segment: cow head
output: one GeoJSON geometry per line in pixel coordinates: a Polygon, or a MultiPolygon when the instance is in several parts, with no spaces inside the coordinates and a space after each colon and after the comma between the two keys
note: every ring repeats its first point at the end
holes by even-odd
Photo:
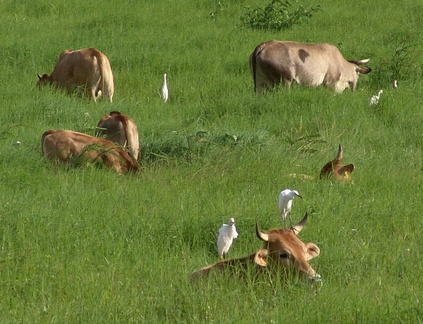
{"type": "Polygon", "coordinates": [[[343,149],[341,145],[339,145],[338,153],[334,159],[324,165],[320,172],[320,178],[326,177],[333,176],[338,179],[350,180],[350,176],[349,174],[353,172],[355,168],[354,164],[342,165],[343,149]]]}
{"type": "Polygon", "coordinates": [[[37,74],[38,78],[37,84],[36,84],[38,88],[40,88],[45,85],[47,84],[51,84],[51,79],[49,74],[42,74],[44,75],[37,74]]]}
{"type": "Polygon", "coordinates": [[[284,269],[290,272],[297,272],[301,275],[317,281],[321,280],[320,276],[308,263],[309,260],[320,255],[320,250],[314,243],[303,243],[297,236],[304,226],[307,221],[307,213],[302,220],[296,225],[290,228],[275,229],[262,233],[256,223],[256,233],[259,239],[265,242],[264,248],[257,251],[254,258],[255,263],[263,267],[270,265],[272,265],[280,269],[284,269]]]}
{"type": "Polygon", "coordinates": [[[354,60],[349,60],[348,62],[352,64],[353,71],[353,75],[351,76],[351,80],[348,80],[348,84],[350,89],[354,91],[355,91],[356,87],[359,77],[360,74],[367,74],[371,72],[373,70],[369,67],[363,67],[362,65],[370,61],[370,59],[363,59],[358,61],[354,60]]]}

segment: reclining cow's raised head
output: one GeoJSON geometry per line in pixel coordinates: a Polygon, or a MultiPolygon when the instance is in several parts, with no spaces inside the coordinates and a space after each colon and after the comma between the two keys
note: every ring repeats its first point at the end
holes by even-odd
{"type": "Polygon", "coordinates": [[[258,224],[256,224],[256,231],[257,237],[265,243],[263,248],[256,252],[254,260],[256,264],[264,267],[270,264],[278,268],[300,273],[301,275],[305,275],[314,280],[321,280],[320,277],[312,267],[308,263],[309,260],[320,255],[320,249],[313,243],[303,243],[297,236],[304,226],[307,221],[307,213],[302,220],[296,225],[290,228],[285,228],[275,229],[265,232],[260,231],[258,224]]]}
{"type": "Polygon", "coordinates": [[[333,176],[338,179],[350,180],[350,176],[349,174],[353,172],[355,168],[354,164],[342,165],[343,149],[341,145],[339,145],[338,153],[334,159],[324,165],[320,172],[320,178],[328,177],[333,176]]]}

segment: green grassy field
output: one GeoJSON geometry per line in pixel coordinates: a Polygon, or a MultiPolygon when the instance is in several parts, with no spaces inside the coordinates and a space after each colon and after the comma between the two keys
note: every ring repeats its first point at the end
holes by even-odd
{"type": "Polygon", "coordinates": [[[421,323],[423,319],[423,252],[422,190],[423,174],[422,2],[414,0],[386,3],[374,0],[344,3],[325,0],[301,3],[305,8],[319,4],[324,8],[307,22],[282,31],[253,30],[241,25],[240,17],[247,6],[265,6],[269,1],[127,1],[108,0],[101,3],[82,1],[0,1],[1,32],[0,37],[1,87],[0,170],[0,323],[282,323],[421,323]],[[319,245],[322,254],[309,262],[323,278],[323,286],[319,288],[300,281],[284,282],[278,277],[255,281],[238,278],[217,277],[198,285],[189,283],[190,272],[217,261],[216,241],[218,228],[230,217],[236,218],[239,235],[230,252],[231,257],[243,257],[262,247],[253,230],[257,220],[263,230],[283,226],[277,208],[277,194],[284,188],[297,189],[304,198],[295,200],[291,217],[295,223],[308,211],[311,218],[299,238],[319,245]],[[329,89],[292,88],[256,96],[247,60],[256,45],[270,39],[334,43],[348,59],[370,58],[371,74],[361,76],[356,91],[336,95],[329,89]],[[55,168],[41,156],[40,136],[47,129],[69,129],[92,134],[99,119],[113,109],[131,116],[139,126],[143,174],[120,176],[108,170],[93,168],[55,168]],[[89,101],[49,89],[36,89],[37,73],[50,73],[63,49],[75,49],[94,46],[110,58],[115,78],[114,103],[89,101]],[[344,146],[344,163],[354,163],[353,183],[293,178],[290,173],[318,176],[321,167],[336,155],[338,143],[344,146]],[[164,104],[159,94],[164,72],[169,76],[170,101],[164,104]],[[370,108],[368,100],[381,88],[385,91],[378,106],[370,108]],[[391,86],[394,78],[400,83],[396,90],[391,86]]]}

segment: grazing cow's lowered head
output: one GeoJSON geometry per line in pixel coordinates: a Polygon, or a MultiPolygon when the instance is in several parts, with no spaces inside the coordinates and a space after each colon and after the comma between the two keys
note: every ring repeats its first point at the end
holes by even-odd
{"type": "Polygon", "coordinates": [[[138,160],[139,154],[139,136],[136,123],[128,116],[120,113],[119,111],[113,111],[108,114],[102,117],[97,125],[96,136],[105,136],[105,138],[118,144],[128,149],[130,153],[135,160],[138,160]]]}
{"type": "Polygon", "coordinates": [[[350,179],[350,175],[348,174],[353,172],[355,168],[354,164],[342,165],[343,149],[341,145],[339,145],[338,153],[337,154],[335,158],[331,161],[325,164],[325,166],[321,169],[320,174],[320,178],[328,177],[333,176],[337,179],[351,180],[350,179]]]}
{"type": "Polygon", "coordinates": [[[240,259],[232,259],[221,261],[213,265],[205,267],[193,273],[190,278],[195,279],[208,276],[213,271],[228,271],[232,273],[244,272],[251,267],[258,269],[269,269],[276,272],[280,271],[286,274],[294,274],[298,273],[299,276],[308,278],[317,281],[321,281],[320,275],[309,265],[308,261],[320,254],[320,250],[314,243],[303,243],[297,236],[304,226],[307,221],[307,213],[302,220],[296,225],[290,228],[283,228],[270,230],[266,232],[262,232],[256,224],[256,231],[257,237],[264,242],[264,247],[251,255],[240,259]]]}

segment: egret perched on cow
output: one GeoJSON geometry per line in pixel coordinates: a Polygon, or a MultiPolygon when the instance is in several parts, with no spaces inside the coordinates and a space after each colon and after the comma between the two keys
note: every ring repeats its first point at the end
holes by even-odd
{"type": "Polygon", "coordinates": [[[279,202],[278,207],[279,205],[279,211],[281,215],[282,221],[285,222],[288,215],[291,211],[293,202],[293,199],[296,197],[302,198],[302,197],[298,192],[297,190],[285,189],[279,193],[279,202]]]}
{"type": "Polygon", "coordinates": [[[223,224],[221,228],[219,229],[219,233],[217,242],[218,252],[220,258],[223,258],[224,255],[227,254],[232,244],[234,239],[238,237],[238,234],[236,230],[234,218],[230,218],[228,222],[223,224]]]}
{"type": "Polygon", "coordinates": [[[169,97],[169,92],[167,84],[167,74],[165,73],[163,77],[163,81],[162,92],[162,99],[165,101],[163,102],[167,102],[167,101],[169,97]]]}
{"type": "Polygon", "coordinates": [[[371,106],[373,105],[377,105],[379,101],[381,94],[383,94],[383,90],[379,90],[377,95],[373,95],[370,100],[370,104],[371,106]]]}

